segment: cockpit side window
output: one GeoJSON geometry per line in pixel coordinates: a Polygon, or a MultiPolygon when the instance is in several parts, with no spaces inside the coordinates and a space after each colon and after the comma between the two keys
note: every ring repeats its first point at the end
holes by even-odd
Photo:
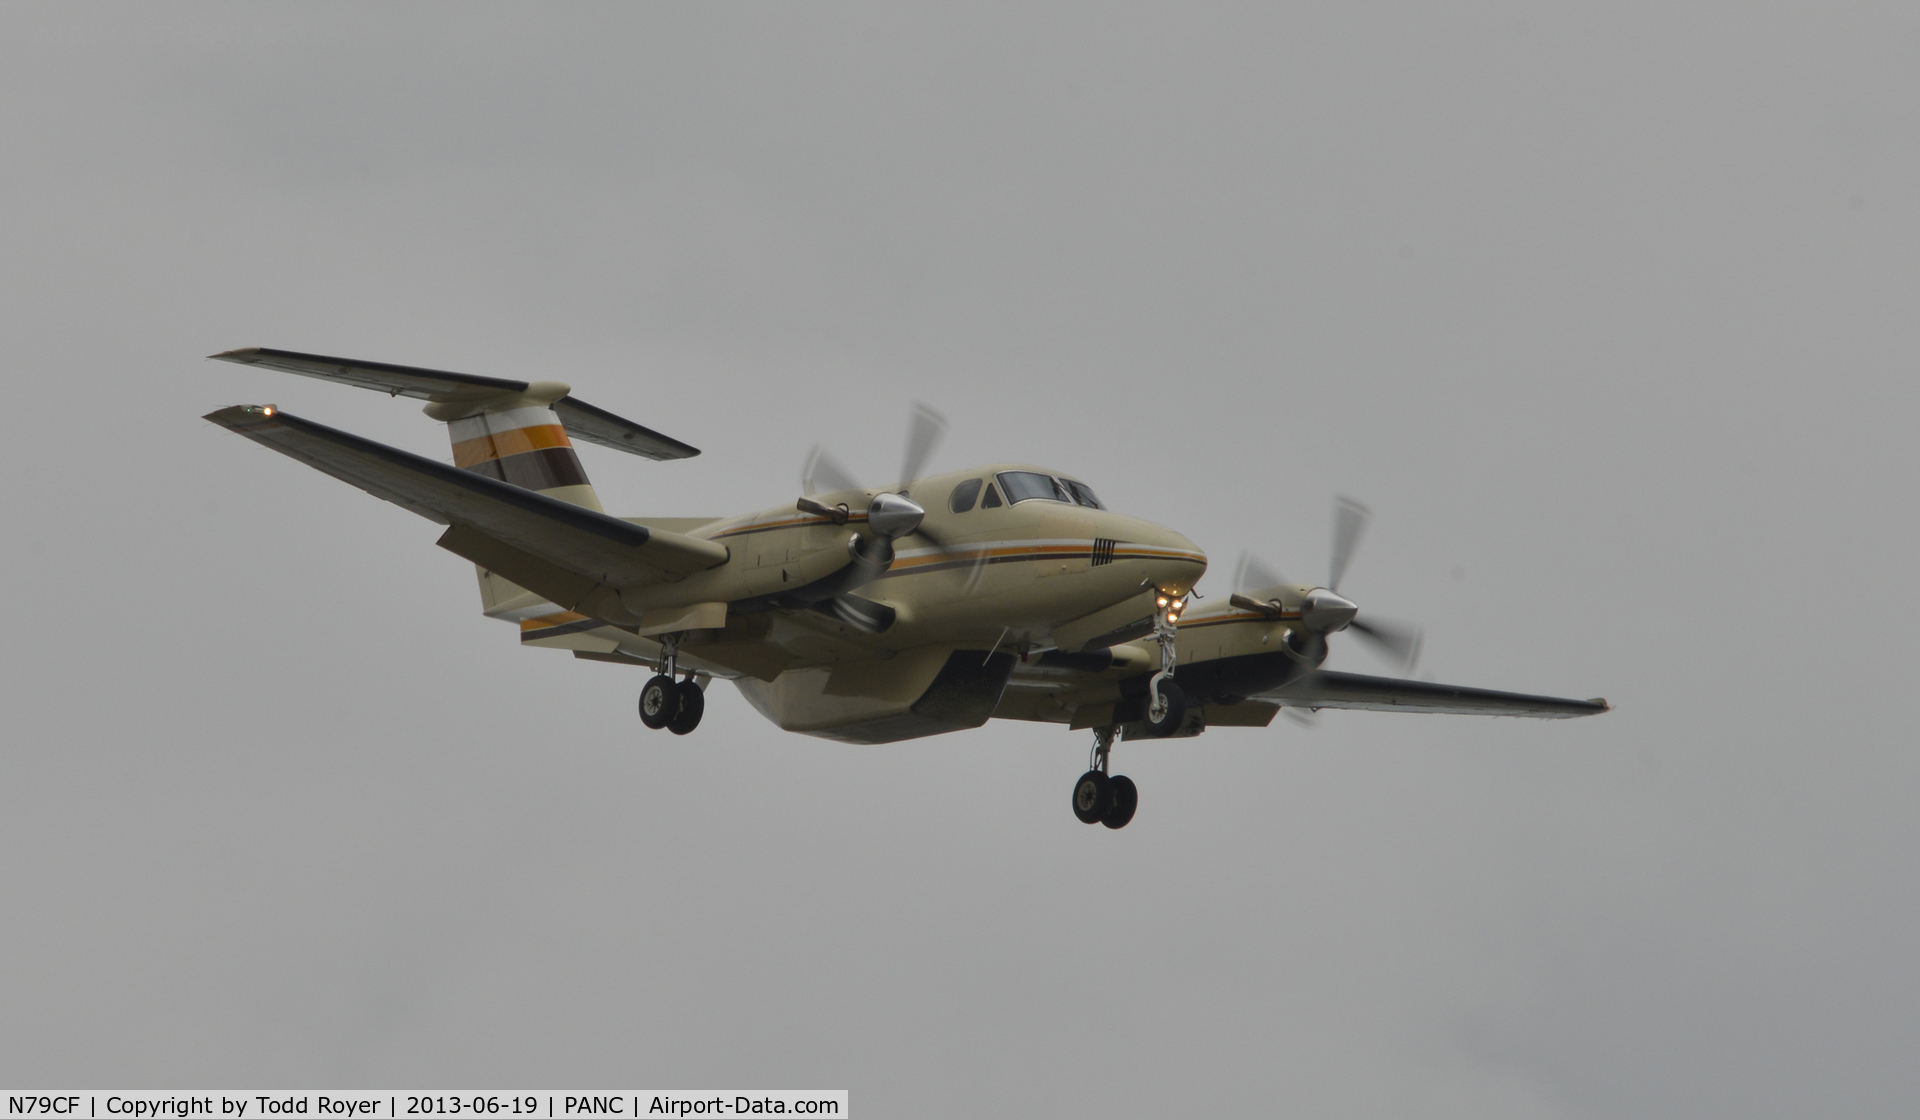
{"type": "Polygon", "coordinates": [[[1072,499],[1058,484],[1052,476],[1036,472],[1022,471],[1005,471],[996,476],[1005,489],[1009,502],[1016,504],[1023,501],[1037,499],[1072,503],[1072,499]]]}
{"type": "Polygon", "coordinates": [[[1077,504],[1096,509],[1105,509],[1088,486],[1082,483],[1070,479],[1062,480],[1077,504]]]}
{"type": "Polygon", "coordinates": [[[964,513],[973,509],[983,484],[983,480],[976,478],[963,481],[952,491],[949,501],[949,509],[955,513],[964,513]]]}
{"type": "Polygon", "coordinates": [[[985,496],[980,505],[982,509],[997,508],[1004,504],[997,489],[993,484],[989,483],[985,489],[985,496]]]}

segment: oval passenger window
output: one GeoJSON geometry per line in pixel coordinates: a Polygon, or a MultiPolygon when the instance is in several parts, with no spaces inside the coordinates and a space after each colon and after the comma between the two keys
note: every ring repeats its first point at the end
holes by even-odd
{"type": "Polygon", "coordinates": [[[976,478],[964,481],[953,490],[949,502],[950,510],[955,513],[965,513],[973,508],[983,483],[981,479],[976,478]]]}

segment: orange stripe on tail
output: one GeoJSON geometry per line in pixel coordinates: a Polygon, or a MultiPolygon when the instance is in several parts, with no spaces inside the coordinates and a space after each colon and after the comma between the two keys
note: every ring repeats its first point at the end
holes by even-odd
{"type": "Polygon", "coordinates": [[[452,443],[455,465],[464,469],[479,464],[534,450],[572,447],[563,425],[551,424],[504,430],[452,443]]]}

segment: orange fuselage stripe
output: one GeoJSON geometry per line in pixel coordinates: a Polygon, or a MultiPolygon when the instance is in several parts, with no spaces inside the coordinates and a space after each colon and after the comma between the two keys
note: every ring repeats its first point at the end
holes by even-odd
{"type": "MultiPolygon", "coordinates": [[[[774,522],[738,527],[714,534],[711,539],[718,540],[743,535],[801,526],[824,525],[838,525],[833,519],[817,516],[805,516],[774,522]]],[[[848,522],[866,522],[867,514],[862,511],[849,514],[848,522]]]]}
{"type": "Polygon", "coordinates": [[[557,613],[520,621],[520,627],[523,632],[549,628],[567,623],[586,620],[588,616],[569,611],[562,611],[557,613]]]}
{"type": "Polygon", "coordinates": [[[571,446],[563,425],[553,424],[505,430],[474,438],[453,443],[455,465],[462,468],[534,450],[571,446]]]}
{"type": "MultiPolygon", "coordinates": [[[[1073,545],[1016,545],[987,548],[958,543],[948,555],[930,555],[899,558],[891,569],[897,571],[928,565],[970,561],[983,556],[989,561],[1006,558],[1015,558],[1039,560],[1053,558],[1090,558],[1091,551],[1089,543],[1073,545]]],[[[1122,545],[1114,554],[1113,561],[1136,559],[1162,559],[1201,563],[1201,558],[1186,553],[1166,551],[1133,551],[1122,545]]]]}

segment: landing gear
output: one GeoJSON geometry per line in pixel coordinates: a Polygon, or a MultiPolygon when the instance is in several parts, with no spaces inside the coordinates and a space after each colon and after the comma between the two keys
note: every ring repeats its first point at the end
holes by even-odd
{"type": "Polygon", "coordinates": [[[1110,779],[1109,802],[1100,822],[1110,829],[1124,828],[1131,820],[1138,806],[1138,792],[1135,783],[1126,775],[1117,775],[1110,779]]]}
{"type": "Polygon", "coordinates": [[[677,681],[677,655],[680,634],[667,634],[660,639],[662,648],[661,672],[648,680],[642,689],[639,700],[639,715],[645,726],[654,729],[665,728],[678,735],[687,735],[698,726],[704,711],[704,692],[692,678],[677,681]]]}
{"type": "Polygon", "coordinates": [[[666,727],[679,713],[681,695],[676,681],[670,676],[663,674],[650,678],[643,687],[639,700],[639,713],[642,721],[648,728],[657,729],[666,727]]]}
{"type": "Polygon", "coordinates": [[[691,732],[698,726],[704,711],[704,695],[702,689],[691,678],[679,682],[676,688],[678,699],[678,710],[665,726],[675,735],[685,735],[691,732]]]}
{"type": "Polygon", "coordinates": [[[1155,737],[1166,737],[1177,732],[1185,721],[1187,705],[1183,690],[1170,679],[1156,679],[1157,687],[1150,694],[1143,722],[1148,733],[1155,737]]]}
{"type": "Polygon", "coordinates": [[[1176,642],[1177,630],[1176,623],[1185,601],[1164,592],[1156,596],[1157,611],[1154,617],[1154,631],[1160,654],[1160,670],[1149,679],[1146,707],[1143,720],[1147,733],[1154,737],[1166,737],[1178,732],[1185,720],[1187,707],[1184,691],[1172,680],[1177,662],[1176,642]]]}
{"type": "Polygon", "coordinates": [[[1107,775],[1097,770],[1090,770],[1081,776],[1076,784],[1073,795],[1073,812],[1082,823],[1091,824],[1101,820],[1111,796],[1111,781],[1107,775]]]}
{"type": "Polygon", "coordinates": [[[1131,820],[1139,803],[1136,784],[1126,776],[1110,776],[1108,770],[1111,749],[1117,727],[1095,728],[1095,743],[1091,768],[1076,781],[1073,796],[1073,810],[1077,819],[1086,824],[1101,823],[1110,829],[1124,828],[1131,820]]]}

